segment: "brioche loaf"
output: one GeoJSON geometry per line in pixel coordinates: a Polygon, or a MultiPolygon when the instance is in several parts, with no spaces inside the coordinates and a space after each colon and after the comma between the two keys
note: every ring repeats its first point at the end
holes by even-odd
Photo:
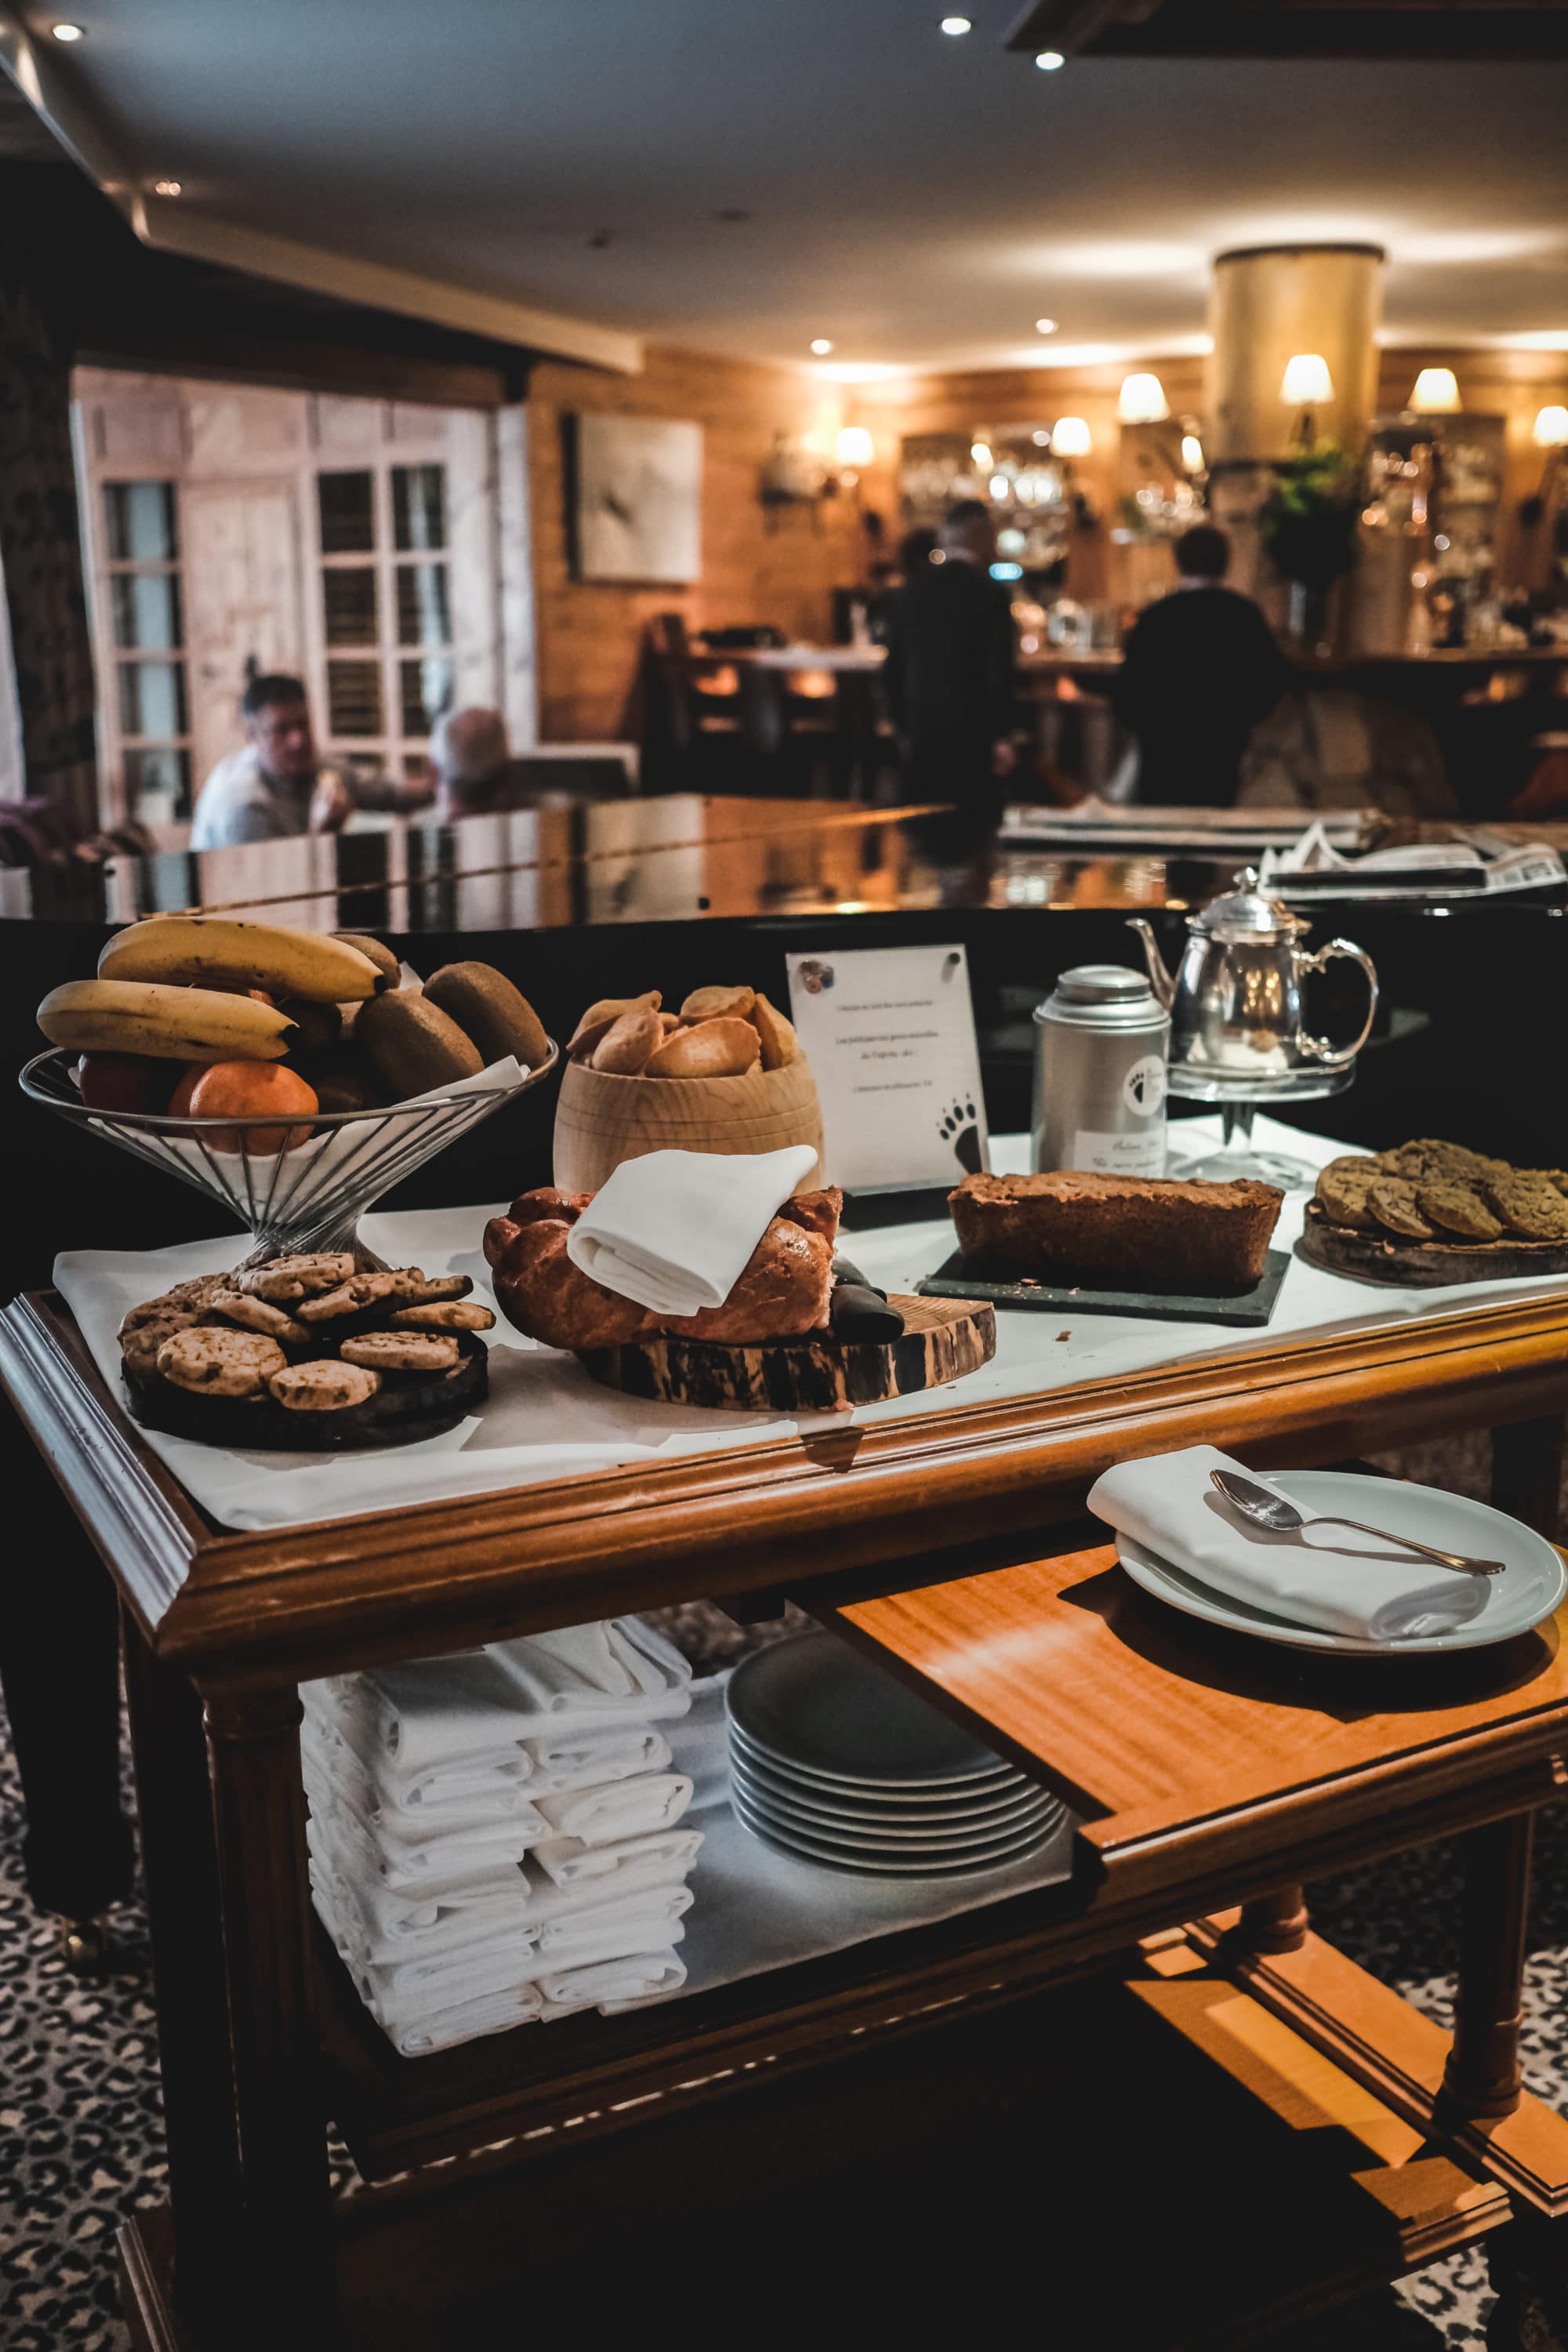
{"type": "Polygon", "coordinates": [[[1167,1289],[1241,1288],[1261,1279],[1268,1243],[1284,1195],[1277,1187],[1246,1181],[1225,1182],[1143,1179],[1074,1171],[1011,1176],[969,1175],[948,1198],[963,1256],[1060,1282],[1106,1277],[1167,1289]]]}

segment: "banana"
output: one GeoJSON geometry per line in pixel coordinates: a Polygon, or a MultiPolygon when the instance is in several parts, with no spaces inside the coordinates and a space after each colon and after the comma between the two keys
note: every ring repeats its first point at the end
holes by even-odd
{"type": "Polygon", "coordinates": [[[99,960],[98,977],[126,982],[252,988],[326,1003],[366,1001],[388,983],[368,956],[335,937],[286,927],[214,917],[155,917],[125,928],[109,940],[99,960]]]}
{"type": "Polygon", "coordinates": [[[37,1024],[52,1045],[75,1052],[109,1052],[180,1060],[279,1060],[287,1053],[296,1025],[278,1011],[249,997],[209,990],[95,978],[68,982],[54,989],[37,1008],[37,1024]]]}

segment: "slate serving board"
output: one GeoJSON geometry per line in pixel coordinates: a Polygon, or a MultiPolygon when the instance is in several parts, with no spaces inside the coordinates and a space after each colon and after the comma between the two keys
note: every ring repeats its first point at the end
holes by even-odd
{"type": "Polygon", "coordinates": [[[1119,1290],[1086,1283],[1068,1286],[1020,1277],[1009,1267],[988,1273],[984,1261],[969,1260],[956,1251],[934,1272],[916,1286],[921,1297],[991,1301],[994,1305],[1071,1314],[1092,1313],[1120,1315],[1146,1319],[1205,1322],[1237,1327],[1258,1327],[1268,1323],[1290,1260],[1286,1253],[1268,1251],[1263,1275],[1255,1288],[1208,1295],[1177,1290],[1119,1290]]]}

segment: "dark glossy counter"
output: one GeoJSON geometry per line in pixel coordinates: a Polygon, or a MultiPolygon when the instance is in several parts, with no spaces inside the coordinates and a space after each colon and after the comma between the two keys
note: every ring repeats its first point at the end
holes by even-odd
{"type": "MultiPolygon", "coordinates": [[[[0,874],[0,1032],[12,1070],[38,1047],[32,1010],[50,986],[91,972],[108,930],[145,912],[202,905],[323,929],[366,929],[384,936],[421,972],[460,956],[494,962],[516,981],[559,1037],[592,999],[659,987],[671,1002],[702,982],[746,980],[784,1003],[784,950],[959,940],[968,950],[990,1121],[1000,1129],[1026,1126],[1034,1033],[1030,1014],[1061,971],[1081,961],[1137,961],[1127,914],[1148,913],[1173,966],[1188,912],[1223,887],[1246,853],[1217,844],[1212,856],[1004,845],[954,866],[933,863],[931,826],[915,812],[679,795],[289,841],[224,852],[0,874]]],[[[1383,977],[1385,1003],[1352,1092],[1298,1112],[1301,1124],[1368,1144],[1438,1132],[1538,1164],[1568,1165],[1568,1104],[1560,1082],[1558,1031],[1568,997],[1568,934],[1563,904],[1533,897],[1424,910],[1340,901],[1317,909],[1311,942],[1347,934],[1372,951],[1383,977]]],[[[44,1282],[58,1247],[151,1245],[225,1229],[202,1199],[12,1097],[10,1133],[17,1203],[0,1257],[0,1296],[44,1282]]],[[[547,1086],[479,1129],[395,1196],[413,1203],[493,1201],[549,1177],[554,1087],[547,1086]]],[[[1342,1003],[1330,982],[1311,1000],[1312,1026],[1342,1036],[1360,1022],[1351,982],[1342,1003]]]]}

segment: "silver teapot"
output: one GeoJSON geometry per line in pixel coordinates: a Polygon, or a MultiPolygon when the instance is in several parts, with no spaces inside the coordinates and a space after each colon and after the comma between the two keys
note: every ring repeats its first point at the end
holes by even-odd
{"type": "Polygon", "coordinates": [[[1170,1067],[1245,1082],[1284,1078],[1296,1070],[1341,1070],[1353,1060],[1370,1035],[1379,994],[1375,967],[1363,948],[1339,938],[1310,954],[1297,942],[1310,924],[1260,889],[1255,869],[1239,872],[1233,888],[1189,919],[1187,943],[1175,978],[1167,970],[1148,921],[1129,918],[1129,925],[1142,939],[1154,994],[1172,1015],[1170,1067]],[[1357,962],[1367,978],[1369,1000],[1364,1024],[1352,1043],[1338,1047],[1306,1032],[1302,1017],[1303,979],[1338,957],[1357,962]]]}

